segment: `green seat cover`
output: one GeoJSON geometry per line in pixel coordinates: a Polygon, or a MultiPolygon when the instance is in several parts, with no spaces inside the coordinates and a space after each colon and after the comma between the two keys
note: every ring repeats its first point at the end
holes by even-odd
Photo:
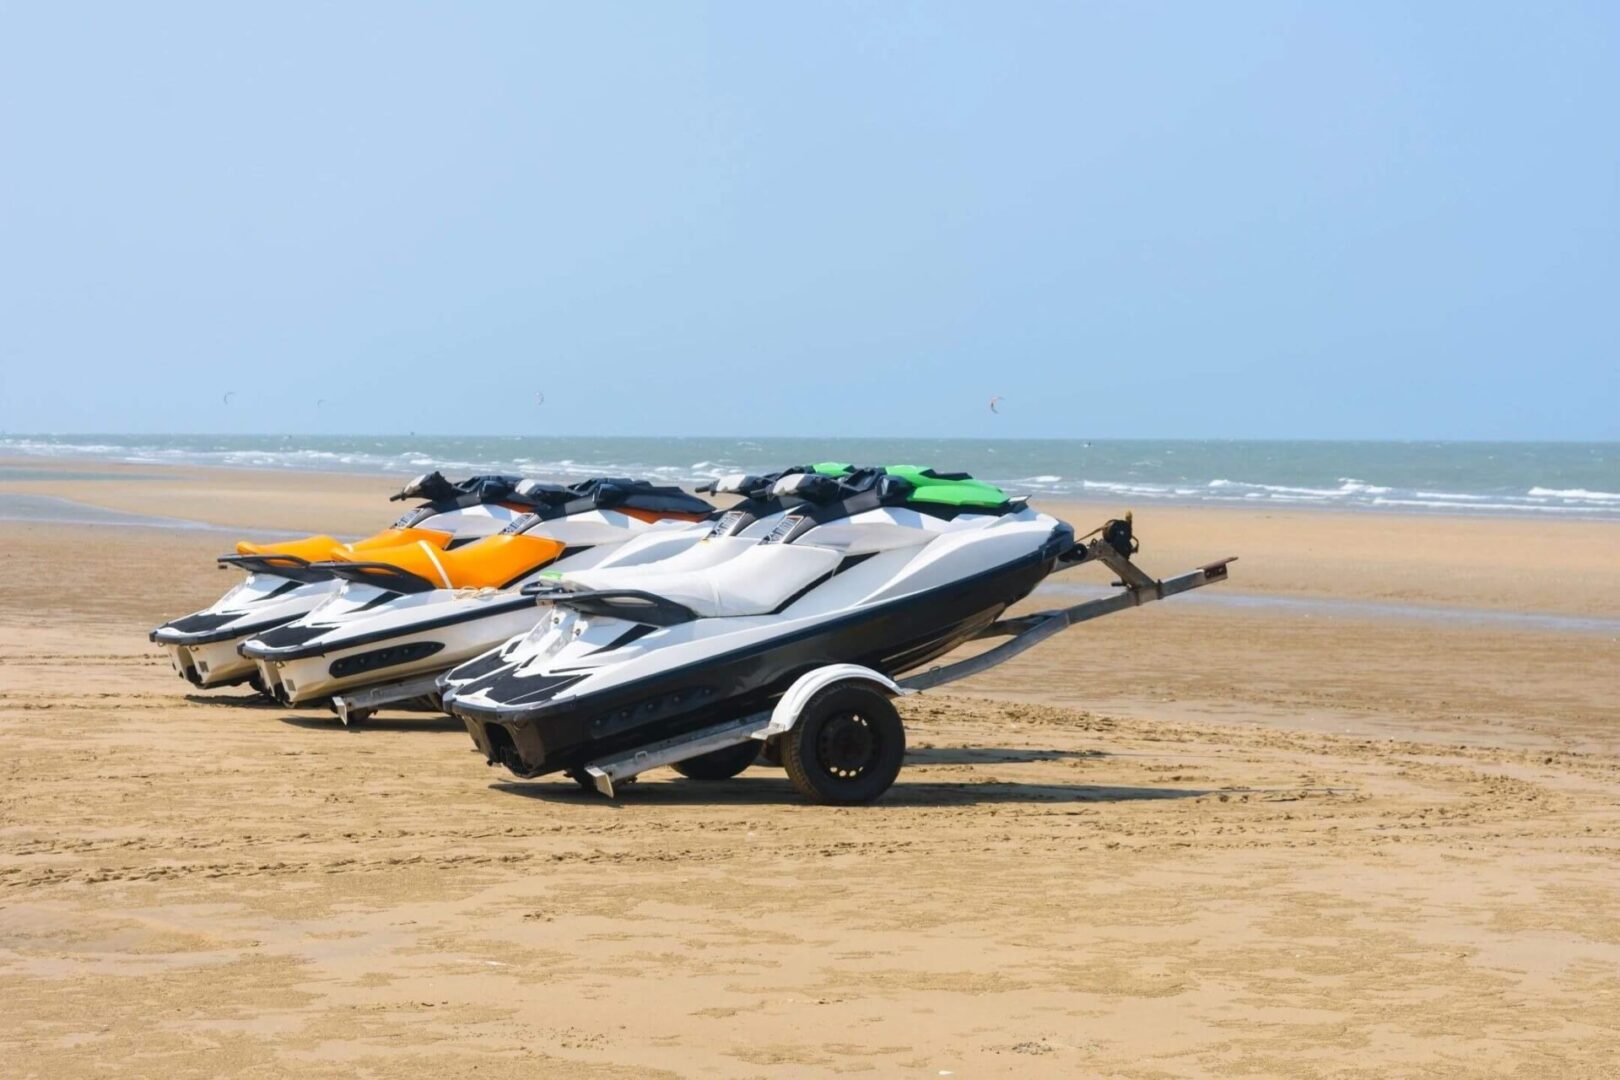
{"type": "Polygon", "coordinates": [[[1008,501],[1008,497],[1002,490],[990,484],[968,477],[954,479],[936,475],[932,469],[913,465],[893,465],[885,467],[886,474],[897,476],[911,483],[914,488],[907,501],[924,502],[963,507],[1002,508],[1008,501]]]}

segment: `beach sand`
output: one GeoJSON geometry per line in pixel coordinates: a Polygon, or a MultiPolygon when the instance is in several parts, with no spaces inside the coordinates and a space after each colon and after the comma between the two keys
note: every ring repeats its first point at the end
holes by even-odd
{"type": "MultiPolygon", "coordinates": [[[[760,767],[727,784],[697,784],[660,769],[612,803],[550,779],[524,783],[486,766],[456,722],[395,713],[348,731],[321,710],[257,707],[240,691],[194,692],[144,637],[151,625],[211,602],[235,577],[212,566],[231,533],[0,522],[0,1058],[5,1076],[706,1076],[1614,1076],[1620,1048],[1620,524],[1137,506],[1142,566],[1163,576],[1238,554],[1229,584],[1074,629],[984,676],[903,702],[911,753],[897,786],[878,806],[840,810],[803,804],[780,771],[760,767]]],[[[112,479],[73,479],[87,467],[30,461],[0,491],[196,521],[355,535],[386,525],[395,478],[101,465],[112,479]]],[[[1125,507],[1051,506],[1083,530],[1125,507]]]]}

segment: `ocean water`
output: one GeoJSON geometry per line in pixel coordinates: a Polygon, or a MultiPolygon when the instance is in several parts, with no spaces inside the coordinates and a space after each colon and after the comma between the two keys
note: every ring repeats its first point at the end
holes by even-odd
{"type": "Polygon", "coordinates": [[[1516,443],[1253,441],[711,438],[613,438],[545,436],[292,436],[0,435],[0,457],[43,457],[145,464],[197,464],[412,475],[436,468],[455,474],[491,470],[559,480],[613,473],[688,483],[736,471],[765,471],[791,464],[836,460],[861,464],[908,463],[969,472],[1017,494],[1095,500],[1127,505],[1154,502],[1620,519],[1620,443],[1516,443]]]}

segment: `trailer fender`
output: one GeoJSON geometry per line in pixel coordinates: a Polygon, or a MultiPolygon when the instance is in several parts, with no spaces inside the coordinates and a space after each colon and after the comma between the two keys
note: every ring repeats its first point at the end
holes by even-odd
{"type": "Polygon", "coordinates": [[[819,691],[832,684],[845,681],[864,681],[891,698],[913,692],[902,689],[893,679],[860,664],[830,664],[817,668],[799,677],[774,707],[768,723],[751,734],[754,739],[763,740],[785,733],[793,728],[804,705],[819,691]]]}

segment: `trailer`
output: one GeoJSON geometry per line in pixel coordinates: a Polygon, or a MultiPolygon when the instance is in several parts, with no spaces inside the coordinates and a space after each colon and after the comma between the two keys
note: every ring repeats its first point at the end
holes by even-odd
{"type": "Polygon", "coordinates": [[[859,664],[831,664],[803,673],[771,708],[603,758],[569,773],[576,783],[610,797],[639,774],[668,765],[690,778],[716,780],[734,777],[761,758],[784,766],[797,791],[815,803],[850,804],[873,802],[893,784],[904,750],[904,729],[892,699],[929,690],[987,671],[1070,627],[1227,580],[1230,557],[1168,579],[1154,579],[1130,561],[1136,548],[1129,515],[1102,527],[1063,560],[1067,567],[1096,561],[1116,573],[1118,593],[1067,607],[998,620],[973,639],[1007,638],[1003,643],[971,657],[896,679],[859,664]],[[872,773],[872,782],[852,788],[845,772],[872,752],[872,739],[889,739],[890,766],[872,773]],[[838,729],[839,717],[861,715],[861,724],[838,729]]]}

